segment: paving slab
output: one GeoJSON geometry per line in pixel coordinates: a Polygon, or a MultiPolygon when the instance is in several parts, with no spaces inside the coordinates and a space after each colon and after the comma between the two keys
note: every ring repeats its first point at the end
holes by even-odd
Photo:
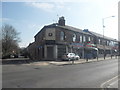
{"type": "MultiPolygon", "coordinates": [[[[98,60],[96,59],[88,59],[88,61],[85,60],[87,59],[81,59],[73,61],[75,62],[71,61],[53,61],[49,62],[49,64],[56,65],[61,65],[74,64],[79,64],[84,63],[93,62],[105,60],[110,60],[111,58],[112,57],[106,57],[105,59],[103,58],[99,58],[98,60]]],[[[114,58],[116,57],[112,58],[113,59],[116,59],[114,58]]]]}

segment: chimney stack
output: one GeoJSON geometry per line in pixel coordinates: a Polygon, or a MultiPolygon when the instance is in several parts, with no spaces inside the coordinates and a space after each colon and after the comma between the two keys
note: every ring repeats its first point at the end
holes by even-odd
{"type": "Polygon", "coordinates": [[[58,24],[62,26],[65,26],[65,20],[63,16],[59,18],[58,24]]]}

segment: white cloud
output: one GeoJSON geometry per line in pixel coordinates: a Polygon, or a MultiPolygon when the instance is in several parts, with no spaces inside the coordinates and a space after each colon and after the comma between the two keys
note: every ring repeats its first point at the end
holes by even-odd
{"type": "Polygon", "coordinates": [[[50,12],[55,8],[54,4],[50,3],[46,3],[38,2],[32,2],[30,3],[31,2],[27,3],[28,5],[33,7],[41,9],[46,11],[50,11],[50,12]]]}
{"type": "Polygon", "coordinates": [[[53,12],[57,9],[66,9],[68,8],[64,6],[66,5],[62,2],[26,2],[26,5],[40,9],[48,12],[53,12]]]}
{"type": "Polygon", "coordinates": [[[6,22],[11,20],[12,19],[6,18],[0,18],[0,22],[6,22]]]}
{"type": "MultiPolygon", "coordinates": [[[[98,3],[98,0],[7,0],[2,0],[2,2],[93,2],[97,1],[98,3]]],[[[100,1],[105,1],[103,0],[99,0],[100,1]]]]}
{"type": "Polygon", "coordinates": [[[54,2],[56,8],[60,9],[65,8],[65,2],[54,2]]]}

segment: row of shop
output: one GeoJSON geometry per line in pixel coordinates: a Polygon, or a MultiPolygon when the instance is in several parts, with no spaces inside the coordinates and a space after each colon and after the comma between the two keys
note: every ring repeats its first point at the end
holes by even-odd
{"type": "MultiPolygon", "coordinates": [[[[42,60],[60,60],[63,54],[67,53],[71,53],[71,52],[76,54],[80,56],[80,58],[90,58],[88,59],[103,57],[105,53],[107,57],[108,56],[112,56],[118,54],[118,51],[115,49],[110,48],[112,49],[105,49],[105,50],[101,48],[96,48],[98,47],[94,44],[88,44],[84,46],[84,45],[78,43],[74,43],[73,45],[73,43],[69,45],[55,44],[47,44],[39,46],[34,49],[35,50],[34,52],[35,54],[30,53],[32,58],[33,57],[35,58],[33,59],[42,60]]],[[[32,51],[33,53],[33,50],[32,51]]]]}
{"type": "MultiPolygon", "coordinates": [[[[62,55],[66,53],[71,53],[71,52],[76,54],[80,56],[80,58],[91,58],[89,59],[93,58],[102,57],[104,56],[104,51],[103,49],[97,48],[98,47],[94,44],[91,44],[89,43],[85,45],[84,45],[80,43],[72,43],[70,44],[63,45],[61,44],[47,44],[42,46],[42,45],[35,49],[37,59],[48,60],[57,60],[61,59],[62,55]]],[[[115,50],[109,50],[109,49],[107,50],[106,48],[105,52],[106,50],[106,55],[109,56],[110,56],[114,53],[116,53],[115,50]]]]}

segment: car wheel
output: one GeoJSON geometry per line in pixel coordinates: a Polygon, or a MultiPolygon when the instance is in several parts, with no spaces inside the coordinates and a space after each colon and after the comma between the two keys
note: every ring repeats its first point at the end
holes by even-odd
{"type": "Polygon", "coordinates": [[[72,59],[69,58],[68,60],[70,61],[72,59]]]}

